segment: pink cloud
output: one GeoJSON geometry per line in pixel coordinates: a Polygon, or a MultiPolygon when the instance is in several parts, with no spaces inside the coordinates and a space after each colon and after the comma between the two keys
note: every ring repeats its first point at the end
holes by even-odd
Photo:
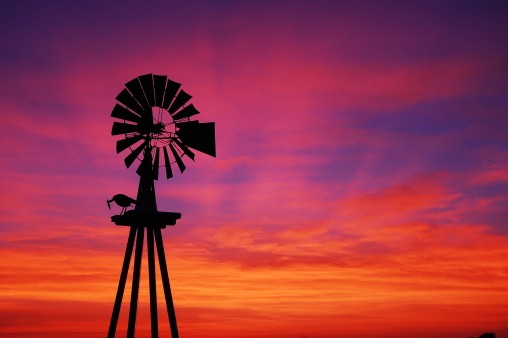
{"type": "Polygon", "coordinates": [[[475,185],[484,185],[504,183],[508,182],[508,169],[502,168],[491,168],[493,169],[478,173],[477,172],[471,180],[471,183],[475,185]]]}

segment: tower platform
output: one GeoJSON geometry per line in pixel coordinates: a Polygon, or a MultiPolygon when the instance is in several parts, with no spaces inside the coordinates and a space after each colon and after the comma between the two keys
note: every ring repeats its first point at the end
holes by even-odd
{"type": "Polygon", "coordinates": [[[133,226],[154,227],[165,229],[167,225],[171,226],[175,225],[177,220],[181,218],[181,213],[171,212],[156,212],[136,210],[130,210],[121,215],[115,215],[111,217],[111,221],[120,226],[133,226]]]}

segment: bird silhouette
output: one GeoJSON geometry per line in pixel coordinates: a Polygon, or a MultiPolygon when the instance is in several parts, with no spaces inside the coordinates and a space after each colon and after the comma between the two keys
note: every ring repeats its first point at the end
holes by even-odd
{"type": "Polygon", "coordinates": [[[120,214],[121,215],[124,213],[127,207],[131,206],[131,204],[136,204],[136,200],[133,199],[125,195],[121,194],[117,194],[113,196],[111,200],[107,200],[108,208],[111,209],[110,204],[112,202],[114,202],[121,207],[122,207],[122,210],[120,214]]]}

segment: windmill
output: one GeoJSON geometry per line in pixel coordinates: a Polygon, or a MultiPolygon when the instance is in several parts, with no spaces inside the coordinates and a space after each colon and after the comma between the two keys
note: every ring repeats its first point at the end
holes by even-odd
{"type": "Polygon", "coordinates": [[[124,162],[129,169],[135,162],[139,162],[136,172],[141,176],[136,200],[119,194],[111,200],[123,207],[121,214],[112,216],[112,221],[117,225],[130,226],[130,230],[107,338],[115,337],[123,296],[133,250],[135,245],[135,253],[132,277],[132,288],[130,304],[127,337],[134,337],[136,320],[141,265],[145,231],[147,239],[151,329],[152,337],[158,337],[158,325],[155,253],[156,248],[172,338],[179,338],[175,311],[173,303],[161,231],[168,225],[175,225],[181,214],[173,212],[159,212],[157,208],[154,181],[159,179],[159,169],[163,168],[167,179],[173,177],[173,168],[175,164],[182,174],[186,168],[183,158],[188,157],[194,161],[195,154],[190,148],[215,157],[215,123],[202,123],[191,119],[200,112],[191,104],[187,104],[192,96],[180,89],[181,85],[161,75],[145,74],[125,83],[125,87],[116,98],[118,102],[110,115],[115,118],[112,129],[112,135],[120,135],[124,137],[116,142],[116,151],[127,153],[124,162]],[[124,211],[131,203],[136,205],[133,210],[124,211]]]}

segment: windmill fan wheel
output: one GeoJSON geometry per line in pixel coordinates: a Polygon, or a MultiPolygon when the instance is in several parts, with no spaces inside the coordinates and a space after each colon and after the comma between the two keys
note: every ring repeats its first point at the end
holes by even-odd
{"type": "MultiPolygon", "coordinates": [[[[113,109],[111,116],[123,122],[115,121],[112,128],[112,135],[125,135],[123,139],[117,141],[116,146],[117,153],[130,150],[124,161],[128,169],[137,160],[141,161],[147,149],[151,152],[153,176],[158,180],[159,167],[165,167],[167,179],[173,177],[171,165],[176,163],[182,174],[186,167],[182,159],[186,156],[194,160],[193,149],[214,157],[216,156],[215,141],[215,126],[214,122],[202,123],[190,119],[200,112],[191,104],[186,104],[193,97],[180,88],[181,84],[170,80],[165,76],[148,74],[137,77],[126,83],[124,88],[116,98],[118,102],[113,109]]],[[[137,174],[141,172],[138,166],[137,174]]]]}

